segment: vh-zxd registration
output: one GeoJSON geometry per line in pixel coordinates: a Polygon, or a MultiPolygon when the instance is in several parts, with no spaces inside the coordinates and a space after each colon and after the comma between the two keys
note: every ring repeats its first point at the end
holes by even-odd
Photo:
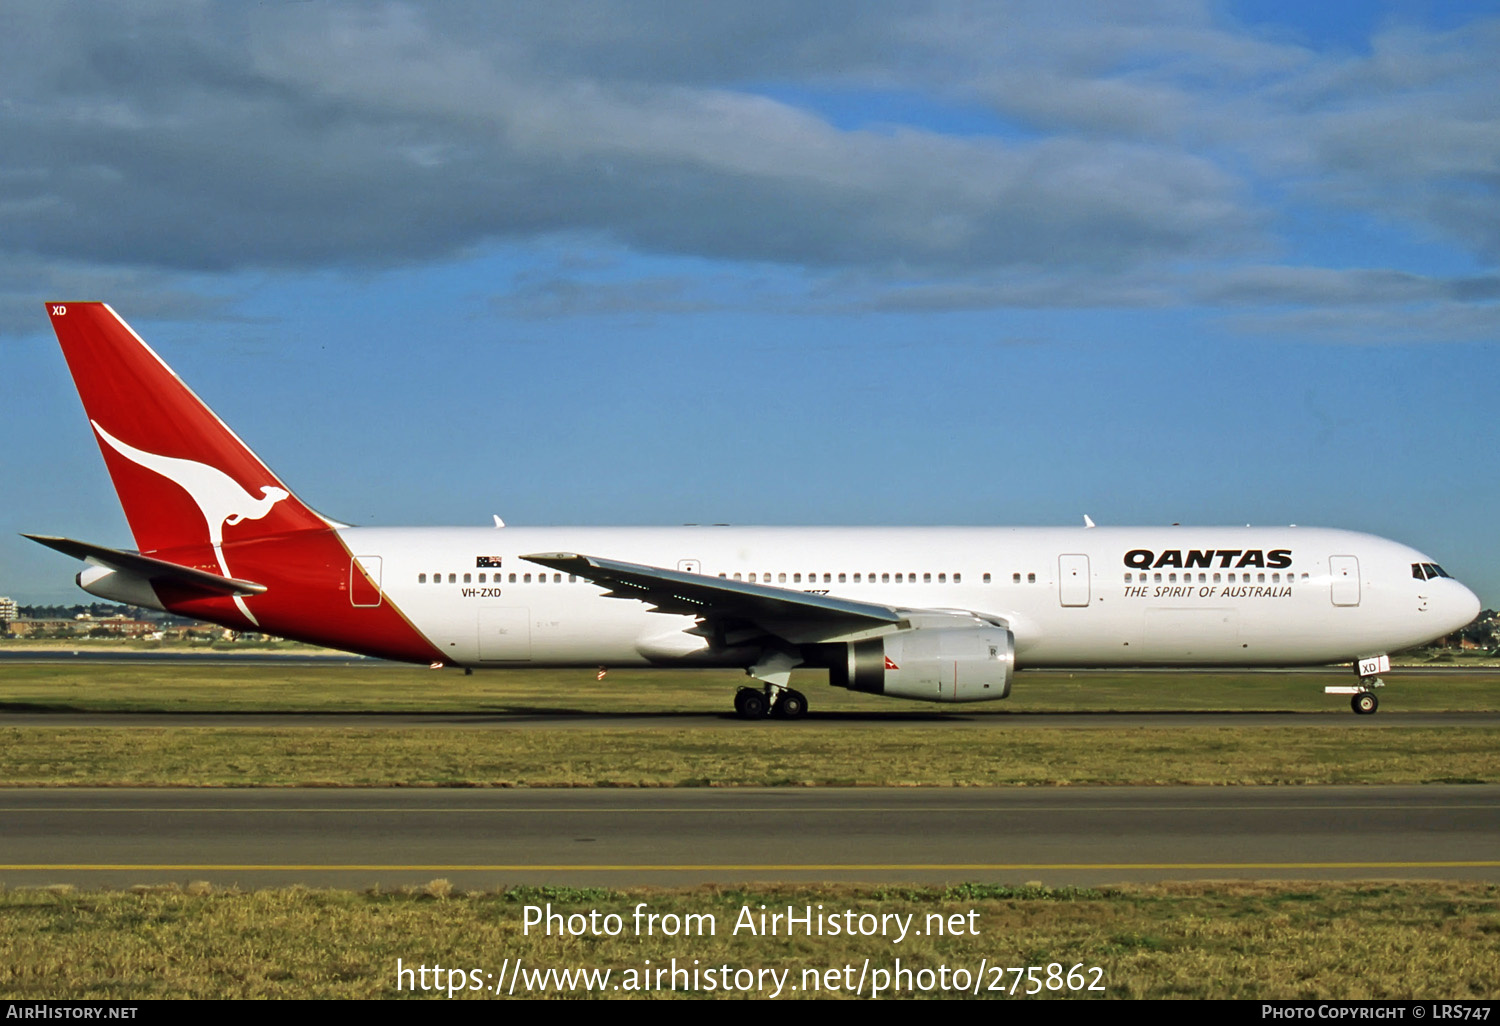
{"type": "Polygon", "coordinates": [[[58,301],[47,308],[135,541],[133,550],[38,534],[29,537],[87,563],[77,582],[92,595],[377,657],[462,668],[651,666],[740,667],[756,682],[737,691],[734,707],[746,718],[803,716],[808,700],[790,681],[799,668],[824,669],[832,686],[908,699],[966,703],[1007,697],[1018,669],[1036,667],[1185,666],[1210,667],[1354,663],[1359,681],[1344,689],[1357,712],[1373,712],[1388,653],[1436,639],[1470,622],[1480,608],[1476,596],[1426,555],[1396,542],[1356,532],[1308,527],[1025,528],[549,527],[394,528],[354,527],[317,513],[269,469],[106,304],[58,301]]]}

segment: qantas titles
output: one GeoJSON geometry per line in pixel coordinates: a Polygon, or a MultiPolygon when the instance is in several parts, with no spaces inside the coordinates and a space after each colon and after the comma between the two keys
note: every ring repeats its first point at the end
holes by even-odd
{"type": "Polygon", "coordinates": [[[1290,567],[1292,563],[1291,549],[1251,550],[1228,549],[1188,550],[1185,556],[1182,550],[1163,550],[1158,554],[1148,549],[1133,549],[1124,555],[1124,565],[1135,569],[1178,568],[1241,568],[1249,567],[1279,569],[1290,567]]]}

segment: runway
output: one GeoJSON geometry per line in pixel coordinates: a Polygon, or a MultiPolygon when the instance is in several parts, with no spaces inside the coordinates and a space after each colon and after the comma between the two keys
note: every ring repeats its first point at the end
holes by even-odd
{"type": "Polygon", "coordinates": [[[574,886],[681,885],[761,881],[988,882],[1090,885],[1168,880],[1457,878],[1500,881],[1500,785],[1414,787],[945,789],[379,790],[333,789],[16,789],[0,792],[0,884],[10,887],[65,883],[88,887],[208,880],[218,886],[401,887],[442,877],[465,889],[548,883],[574,886]]]}
{"type": "Polygon", "coordinates": [[[811,712],[797,723],[771,719],[758,723],[745,723],[731,712],[647,713],[618,712],[602,713],[561,710],[512,713],[483,710],[433,713],[389,712],[120,712],[7,710],[0,706],[0,727],[141,727],[435,729],[670,729],[795,730],[813,727],[858,728],[948,727],[993,730],[1036,729],[1099,729],[1241,727],[1378,729],[1383,728],[1494,728],[1500,725],[1500,712],[1380,712],[1373,716],[1355,716],[1346,707],[1330,712],[1181,711],[1029,712],[992,711],[973,713],[942,710],[883,710],[872,712],[811,712]]]}

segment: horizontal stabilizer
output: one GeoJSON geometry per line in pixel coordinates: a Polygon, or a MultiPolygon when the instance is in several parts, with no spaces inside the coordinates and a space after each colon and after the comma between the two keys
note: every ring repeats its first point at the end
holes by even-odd
{"type": "Polygon", "coordinates": [[[268,587],[254,582],[231,578],[131,552],[109,548],[66,538],[28,534],[23,536],[55,550],[90,563],[137,576],[154,583],[167,583],[215,594],[235,596],[248,596],[264,593],[268,587]]]}

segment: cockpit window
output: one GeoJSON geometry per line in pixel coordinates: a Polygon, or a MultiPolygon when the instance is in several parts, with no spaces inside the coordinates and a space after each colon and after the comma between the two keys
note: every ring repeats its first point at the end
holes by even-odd
{"type": "Polygon", "coordinates": [[[1452,577],[1437,564],[1427,563],[1412,564],[1412,574],[1415,579],[1426,580],[1440,577],[1447,578],[1452,577]]]}

